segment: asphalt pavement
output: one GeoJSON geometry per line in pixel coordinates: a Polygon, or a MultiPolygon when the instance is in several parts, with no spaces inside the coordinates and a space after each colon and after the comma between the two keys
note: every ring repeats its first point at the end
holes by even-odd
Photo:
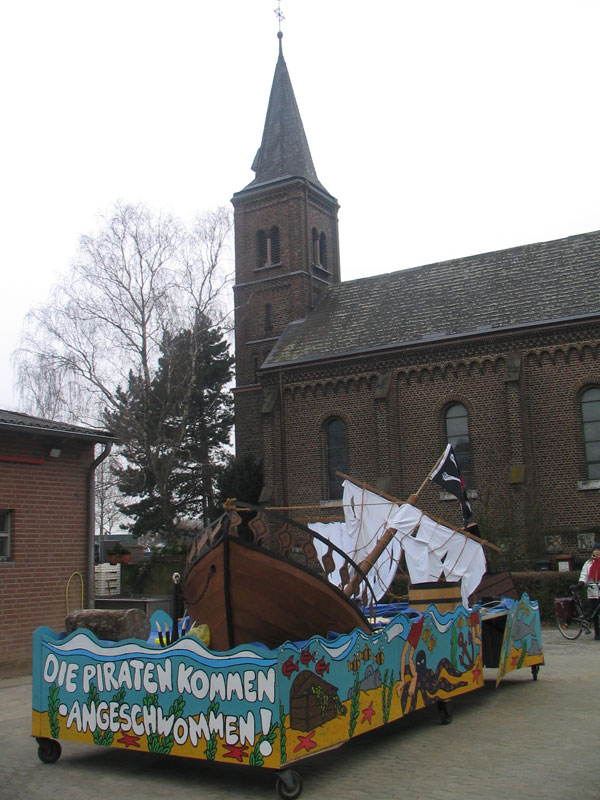
{"type": "MultiPolygon", "coordinates": [[[[544,663],[535,682],[528,668],[511,674],[495,689],[495,670],[485,670],[486,687],[453,700],[453,724],[441,726],[436,708],[428,708],[293,767],[303,779],[302,800],[316,798],[414,800],[600,800],[600,644],[589,635],[568,643],[553,629],[543,629],[544,663]]],[[[44,764],[38,759],[36,741],[31,736],[31,676],[0,680],[0,798],[8,800],[143,800],[207,800],[231,798],[275,798],[275,773],[270,771],[62,741],[62,756],[55,764],[44,764]]]]}

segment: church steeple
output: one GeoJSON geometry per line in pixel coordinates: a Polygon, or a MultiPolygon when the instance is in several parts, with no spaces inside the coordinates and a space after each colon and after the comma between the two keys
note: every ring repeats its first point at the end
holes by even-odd
{"type": "Polygon", "coordinates": [[[304,178],[322,190],[326,191],[317,177],[305,132],[284,57],[281,42],[282,35],[279,31],[279,54],[272,85],[261,144],[251,168],[256,174],[256,178],[246,188],[254,187],[260,184],[283,178],[296,177],[304,178]]]}
{"type": "Polygon", "coordinates": [[[288,324],[309,314],[324,291],[340,280],[337,200],[324,189],[317,176],[282,50],[280,30],[278,55],[260,148],[253,162],[254,180],[233,196],[235,237],[235,256],[236,450],[238,454],[262,452],[273,404],[273,388],[262,383],[261,367],[288,324]]]}

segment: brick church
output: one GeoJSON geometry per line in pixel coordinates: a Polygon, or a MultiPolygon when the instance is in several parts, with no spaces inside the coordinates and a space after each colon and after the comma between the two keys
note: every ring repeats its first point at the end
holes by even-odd
{"type": "MultiPolygon", "coordinates": [[[[279,53],[260,146],[253,164],[254,180],[234,195],[235,241],[236,452],[262,457],[264,468],[263,504],[340,506],[341,486],[338,470],[404,499],[419,488],[448,442],[454,445],[482,534],[528,555],[586,552],[600,528],[600,231],[342,282],[338,238],[338,202],[318,180],[279,39],[279,53]]],[[[428,483],[419,502],[428,511],[460,525],[459,505],[428,483]]]]}

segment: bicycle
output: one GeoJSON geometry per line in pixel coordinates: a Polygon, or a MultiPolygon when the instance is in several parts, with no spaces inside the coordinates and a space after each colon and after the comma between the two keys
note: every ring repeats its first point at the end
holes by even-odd
{"type": "Polygon", "coordinates": [[[582,600],[579,594],[577,586],[570,586],[569,591],[571,596],[564,598],[555,598],[555,606],[556,620],[558,629],[563,636],[570,640],[575,640],[584,632],[589,635],[593,628],[594,619],[600,614],[600,604],[595,607],[593,611],[587,613],[584,608],[582,600]]]}

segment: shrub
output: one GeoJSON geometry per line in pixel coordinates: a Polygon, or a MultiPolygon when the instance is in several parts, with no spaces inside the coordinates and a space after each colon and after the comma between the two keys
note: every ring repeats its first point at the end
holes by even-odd
{"type": "Polygon", "coordinates": [[[131,551],[124,546],[120,541],[117,541],[112,547],[106,550],[106,555],[111,556],[115,556],[128,555],[131,551]]]}

